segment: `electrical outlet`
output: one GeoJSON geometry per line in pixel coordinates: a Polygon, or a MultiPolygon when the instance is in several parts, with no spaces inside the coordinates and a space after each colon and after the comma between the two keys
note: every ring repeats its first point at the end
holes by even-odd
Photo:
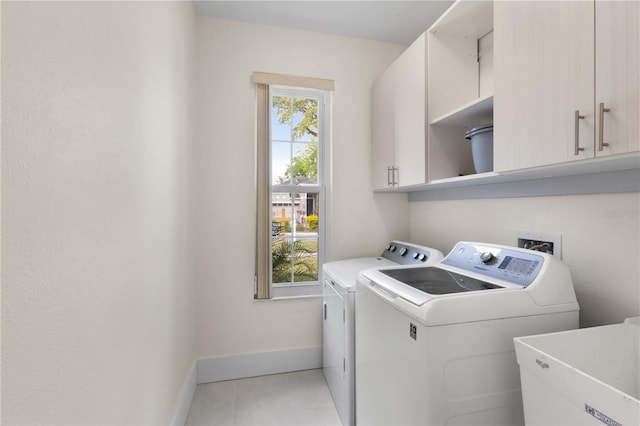
{"type": "Polygon", "coordinates": [[[561,235],[557,235],[522,231],[517,231],[517,247],[544,252],[551,254],[561,259],[561,235]]]}

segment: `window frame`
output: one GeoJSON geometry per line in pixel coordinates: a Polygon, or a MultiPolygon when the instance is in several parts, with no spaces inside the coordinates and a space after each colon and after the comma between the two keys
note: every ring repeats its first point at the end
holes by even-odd
{"type": "MultiPolygon", "coordinates": [[[[268,127],[268,188],[257,188],[258,191],[268,190],[268,199],[269,217],[272,217],[272,193],[289,193],[293,201],[297,193],[318,194],[318,252],[317,256],[318,268],[316,281],[302,282],[272,283],[272,260],[271,243],[267,254],[268,260],[268,297],[259,297],[257,274],[254,296],[255,300],[270,300],[284,298],[321,296],[322,292],[322,266],[326,260],[329,222],[327,216],[329,202],[330,186],[331,118],[331,111],[332,91],[312,88],[277,85],[268,85],[268,110],[266,119],[268,127]],[[313,98],[318,100],[318,179],[316,185],[273,184],[272,179],[272,152],[273,144],[271,124],[273,99],[276,95],[297,98],[313,98]]],[[[271,228],[267,230],[271,242],[271,228]]],[[[258,249],[256,256],[260,256],[258,249]]]]}

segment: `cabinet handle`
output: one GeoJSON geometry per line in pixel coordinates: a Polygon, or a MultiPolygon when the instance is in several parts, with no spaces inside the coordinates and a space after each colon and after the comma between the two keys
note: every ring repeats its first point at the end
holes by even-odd
{"type": "Polygon", "coordinates": [[[393,185],[396,186],[399,184],[399,168],[397,167],[393,167],[393,185]],[[397,173],[397,179],[396,176],[396,171],[397,173]]]}
{"type": "Polygon", "coordinates": [[[586,118],[584,117],[586,116],[580,115],[579,110],[576,110],[574,114],[575,114],[575,118],[574,123],[575,127],[574,134],[575,139],[574,150],[574,155],[578,155],[580,151],[584,151],[586,149],[584,148],[579,147],[579,120],[586,118]]]}
{"type": "Polygon", "coordinates": [[[393,186],[392,177],[391,172],[392,174],[392,167],[388,167],[387,170],[387,174],[388,180],[387,185],[389,186],[393,186]]]}
{"type": "Polygon", "coordinates": [[[604,147],[605,146],[609,146],[609,143],[604,143],[603,138],[604,140],[604,114],[605,112],[609,112],[610,110],[609,108],[605,108],[604,103],[600,103],[599,106],[599,119],[600,123],[599,128],[599,138],[598,151],[603,151],[604,147]]]}

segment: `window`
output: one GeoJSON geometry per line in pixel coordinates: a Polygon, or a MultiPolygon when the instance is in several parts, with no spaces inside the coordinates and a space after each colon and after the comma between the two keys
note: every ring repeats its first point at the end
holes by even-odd
{"type": "Polygon", "coordinates": [[[325,252],[326,218],[326,186],[329,128],[330,91],[277,85],[258,84],[257,219],[256,298],[284,297],[321,294],[320,274],[325,252]]]}

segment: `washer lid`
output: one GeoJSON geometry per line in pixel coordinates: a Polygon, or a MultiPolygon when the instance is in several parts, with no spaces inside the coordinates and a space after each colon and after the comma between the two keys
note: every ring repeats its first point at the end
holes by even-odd
{"type": "Polygon", "coordinates": [[[331,262],[324,264],[323,271],[327,276],[326,276],[334,285],[339,286],[349,291],[355,291],[356,281],[358,275],[362,270],[397,265],[395,262],[379,257],[369,257],[367,258],[357,258],[331,262]]]}
{"type": "Polygon", "coordinates": [[[437,268],[429,267],[422,267],[420,268],[394,269],[381,270],[382,273],[407,285],[429,294],[446,294],[495,289],[502,288],[501,286],[463,275],[437,268]]]}

